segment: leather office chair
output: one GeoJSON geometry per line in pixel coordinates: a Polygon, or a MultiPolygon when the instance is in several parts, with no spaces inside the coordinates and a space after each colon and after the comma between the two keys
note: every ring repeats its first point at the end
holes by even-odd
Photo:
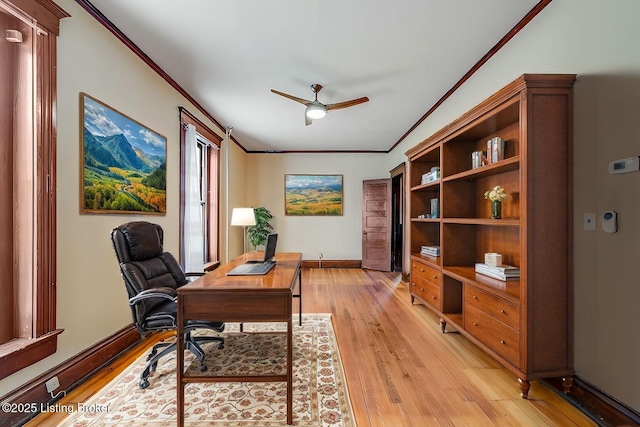
{"type": "MultiPolygon", "coordinates": [[[[177,288],[189,282],[187,276],[171,254],[163,251],[163,230],[159,225],[141,221],[134,221],[115,227],[110,234],[119,263],[121,272],[128,294],[134,325],[143,336],[150,332],[156,331],[177,330],[177,288]]],[[[208,329],[218,332],[224,331],[225,324],[221,322],[190,320],[185,327],[185,347],[197,356],[201,364],[200,369],[205,372],[204,359],[205,355],[200,344],[214,341],[219,342],[218,348],[224,348],[224,338],[216,336],[198,337],[191,334],[195,329],[208,329]]],[[[148,377],[156,368],[159,359],[177,348],[174,342],[161,342],[155,345],[147,358],[148,362],[141,375],[140,386],[144,390],[149,384],[148,377]]],[[[212,309],[212,315],[216,310],[212,309]]]]}

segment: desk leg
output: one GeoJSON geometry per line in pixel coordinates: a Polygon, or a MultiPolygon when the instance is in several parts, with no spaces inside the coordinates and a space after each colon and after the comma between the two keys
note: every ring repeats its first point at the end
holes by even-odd
{"type": "Polygon", "coordinates": [[[182,379],[184,371],[184,324],[182,304],[178,298],[177,309],[177,321],[178,323],[176,341],[177,342],[176,349],[176,359],[177,395],[176,403],[177,405],[177,427],[184,427],[184,386],[182,382],[182,379]]]}
{"type": "Polygon", "coordinates": [[[293,371],[292,367],[293,355],[292,322],[291,316],[290,315],[287,324],[287,425],[292,425],[293,400],[293,371]]]}
{"type": "Polygon", "coordinates": [[[298,271],[298,281],[299,289],[298,293],[299,303],[299,326],[302,326],[302,276],[301,269],[299,266],[298,271]]]}

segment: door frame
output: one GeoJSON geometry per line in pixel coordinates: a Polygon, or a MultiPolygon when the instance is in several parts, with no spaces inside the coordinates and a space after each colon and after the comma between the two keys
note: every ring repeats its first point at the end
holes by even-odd
{"type": "Polygon", "coordinates": [[[391,209],[392,213],[392,234],[391,245],[392,271],[401,271],[404,278],[405,272],[405,247],[406,237],[405,223],[406,201],[405,192],[406,182],[406,162],[403,162],[390,171],[390,176],[392,180],[392,193],[391,197],[392,203],[391,209]]]}

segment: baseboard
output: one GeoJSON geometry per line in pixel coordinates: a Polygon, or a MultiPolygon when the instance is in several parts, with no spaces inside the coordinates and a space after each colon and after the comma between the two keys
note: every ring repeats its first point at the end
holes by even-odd
{"type": "MultiPolygon", "coordinates": [[[[129,325],[57,366],[44,373],[30,382],[0,398],[0,402],[15,404],[32,405],[39,409],[41,405],[52,404],[55,400],[46,390],[45,382],[54,376],[58,377],[61,386],[54,393],[64,390],[68,392],[92,375],[116,359],[118,355],[127,350],[141,340],[140,334],[133,325],[129,325]]],[[[38,412],[4,412],[0,420],[0,427],[21,425],[38,414],[38,412]]]]}
{"type": "Polygon", "coordinates": [[[301,264],[303,268],[362,268],[362,260],[321,260],[323,261],[315,260],[303,260],[301,264]]]}
{"type": "Polygon", "coordinates": [[[640,425],[640,413],[629,407],[588,382],[578,377],[574,377],[573,384],[569,394],[563,394],[562,379],[558,378],[547,379],[543,380],[591,418],[595,422],[600,426],[606,427],[615,426],[636,426],[640,425]]]}

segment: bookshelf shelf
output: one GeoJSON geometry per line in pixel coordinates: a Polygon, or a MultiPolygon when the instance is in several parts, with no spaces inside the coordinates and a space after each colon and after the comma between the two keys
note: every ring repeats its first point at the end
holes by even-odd
{"type": "Polygon", "coordinates": [[[525,74],[406,153],[409,161],[409,229],[412,266],[410,284],[411,302],[423,304],[441,316],[440,324],[444,333],[448,324],[477,344],[518,377],[522,396],[527,399],[530,380],[549,376],[570,378],[573,374],[571,321],[573,308],[571,285],[572,179],[571,162],[572,93],[575,75],[525,74]],[[476,272],[475,265],[483,262],[487,251],[502,254],[502,262],[519,268],[519,278],[503,281],[476,272]],[[508,195],[502,203],[502,219],[490,219],[490,203],[483,194],[497,185],[502,186],[508,195]],[[487,151],[493,138],[500,141],[499,160],[478,166],[478,152],[487,151]],[[431,199],[438,199],[440,218],[417,218],[429,212],[431,199]],[[422,176],[437,167],[440,172],[440,180],[422,185],[422,176]],[[440,246],[440,257],[420,255],[421,246],[440,246]]]}
{"type": "Polygon", "coordinates": [[[513,219],[503,218],[498,220],[494,219],[472,218],[445,218],[441,221],[446,224],[456,224],[479,225],[485,225],[499,227],[520,227],[520,219],[513,219]]]}
{"type": "Polygon", "coordinates": [[[417,186],[411,188],[411,192],[415,192],[423,190],[437,190],[437,188],[433,188],[438,186],[442,183],[439,179],[438,181],[434,181],[426,184],[417,185],[417,186]]]}
{"type": "Polygon", "coordinates": [[[435,257],[431,256],[423,255],[418,252],[413,252],[412,251],[411,256],[413,259],[417,259],[434,266],[440,267],[441,265],[441,257],[435,257]]]}
{"type": "Polygon", "coordinates": [[[411,218],[411,221],[414,222],[421,223],[419,222],[426,223],[436,223],[436,224],[440,222],[440,218],[411,218]]]}
{"type": "Polygon", "coordinates": [[[470,169],[444,178],[443,181],[447,182],[464,179],[467,180],[472,180],[497,174],[510,171],[515,171],[519,169],[520,156],[514,156],[514,157],[503,160],[496,163],[483,166],[474,169],[470,169]]]}
{"type": "Polygon", "coordinates": [[[503,281],[476,273],[473,266],[443,266],[443,272],[451,277],[464,283],[470,283],[492,294],[511,301],[517,304],[520,300],[520,289],[521,285],[520,280],[503,281]]]}

